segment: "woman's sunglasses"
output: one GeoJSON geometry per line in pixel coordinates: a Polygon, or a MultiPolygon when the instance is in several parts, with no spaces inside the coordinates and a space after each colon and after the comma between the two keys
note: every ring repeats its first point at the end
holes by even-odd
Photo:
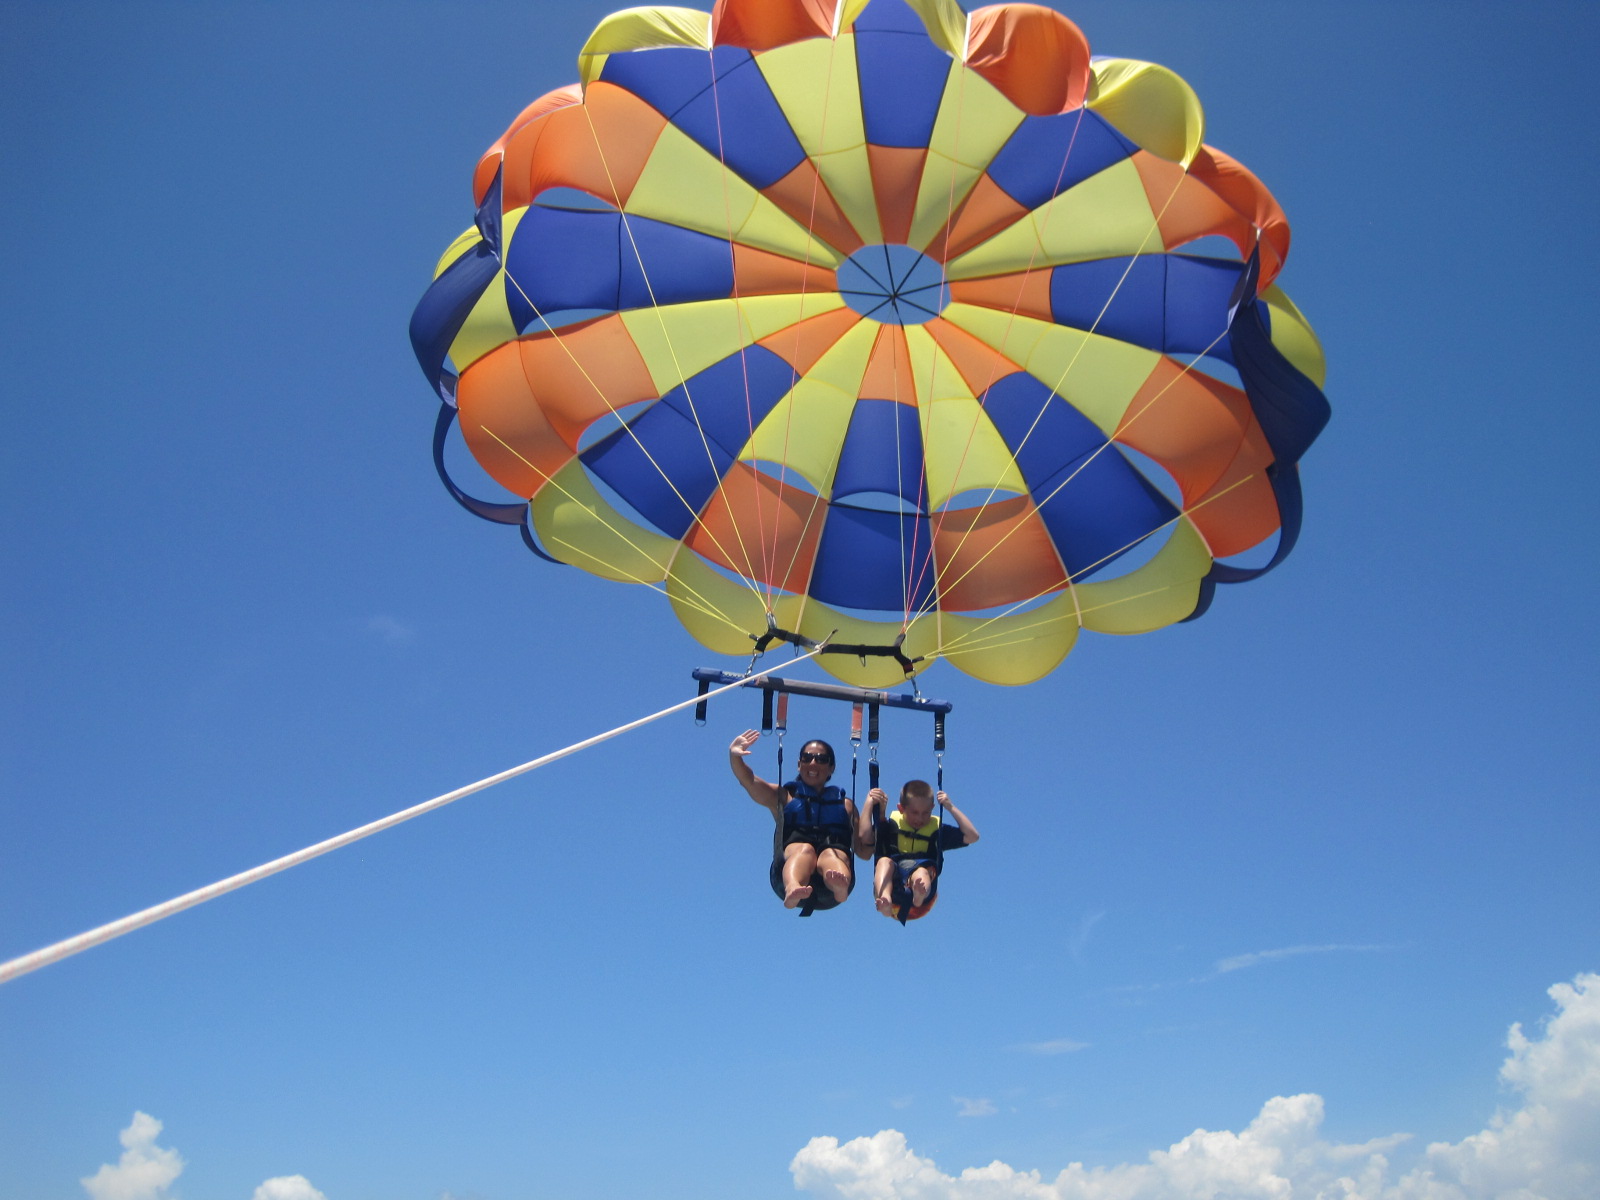
{"type": "Polygon", "coordinates": [[[798,756],[799,763],[804,764],[815,762],[826,765],[832,764],[833,760],[831,754],[821,753],[817,753],[801,752],[798,756]]]}

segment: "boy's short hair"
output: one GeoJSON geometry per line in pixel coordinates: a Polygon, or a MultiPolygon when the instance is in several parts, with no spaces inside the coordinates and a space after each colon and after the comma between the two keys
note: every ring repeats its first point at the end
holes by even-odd
{"type": "Polygon", "coordinates": [[[934,797],[933,787],[928,782],[918,779],[908,780],[903,786],[900,795],[900,802],[903,803],[910,799],[923,799],[931,801],[934,797]]]}

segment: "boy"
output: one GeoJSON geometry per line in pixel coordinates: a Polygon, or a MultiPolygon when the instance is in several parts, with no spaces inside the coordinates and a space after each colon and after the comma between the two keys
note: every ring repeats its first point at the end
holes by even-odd
{"type": "Polygon", "coordinates": [[[887,807],[887,796],[880,788],[870,791],[859,819],[858,841],[875,842],[874,892],[877,911],[902,923],[924,916],[934,905],[944,852],[976,843],[980,835],[972,823],[943,792],[936,793],[925,780],[910,780],[903,786],[896,811],[879,821],[876,809],[887,807]],[[934,813],[936,800],[956,822],[955,827],[944,825],[934,813]]]}

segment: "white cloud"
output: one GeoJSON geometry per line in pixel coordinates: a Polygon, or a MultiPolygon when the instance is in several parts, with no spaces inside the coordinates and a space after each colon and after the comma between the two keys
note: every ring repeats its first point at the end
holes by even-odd
{"type": "Polygon", "coordinates": [[[1492,1196],[1516,1200],[1591,1200],[1600,1194],[1600,975],[1588,974],[1548,989],[1560,1011],[1546,1022],[1541,1040],[1528,1039],[1519,1023],[1512,1026],[1507,1042],[1512,1054],[1501,1067],[1500,1078],[1525,1098],[1520,1108],[1498,1113],[1486,1129],[1455,1144],[1439,1143],[1427,1147],[1427,1163],[1405,1179],[1414,1189],[1400,1193],[1407,1200],[1451,1200],[1492,1196]]]}
{"type": "Polygon", "coordinates": [[[184,1169],[184,1161],[175,1150],[159,1147],[155,1143],[163,1128],[162,1122],[141,1111],[136,1111],[129,1126],[120,1132],[119,1137],[124,1150],[117,1165],[102,1164],[96,1174],[79,1180],[93,1200],[167,1200],[167,1189],[184,1169]]]}
{"type": "Polygon", "coordinates": [[[956,1096],[952,1096],[952,1100],[957,1106],[957,1116],[962,1117],[977,1117],[994,1115],[998,1110],[993,1101],[987,1098],[971,1098],[956,1096]]]}
{"type": "Polygon", "coordinates": [[[324,1194],[316,1188],[302,1175],[294,1175],[271,1178],[265,1181],[255,1189],[252,1200],[326,1200],[324,1194]]]}
{"type": "MultiPolygon", "coordinates": [[[[92,1200],[175,1200],[169,1188],[182,1172],[186,1163],[176,1150],[155,1145],[163,1129],[161,1121],[141,1111],[136,1111],[129,1126],[118,1134],[124,1151],[116,1167],[104,1163],[94,1175],[79,1180],[92,1200]]],[[[327,1200],[303,1175],[269,1178],[255,1189],[252,1200],[327,1200]]]]}
{"type": "Polygon", "coordinates": [[[1311,954],[1322,954],[1342,952],[1370,952],[1392,949],[1383,945],[1350,944],[1328,944],[1324,945],[1301,945],[1243,954],[1223,959],[1214,964],[1213,975],[1220,975],[1277,960],[1311,954]]]}
{"type": "Polygon", "coordinates": [[[1077,931],[1069,943],[1069,950],[1074,960],[1081,960],[1082,955],[1095,928],[1106,915],[1105,911],[1095,911],[1084,916],[1080,921],[1077,931]]]}
{"type": "Polygon", "coordinates": [[[1153,1151],[1146,1162],[1088,1169],[1075,1162],[1051,1179],[997,1161],[950,1176],[911,1150],[901,1132],[889,1130],[841,1144],[832,1137],[814,1138],[790,1163],[796,1187],[822,1200],[1591,1200],[1600,1195],[1600,975],[1587,974],[1549,989],[1558,1009],[1535,1039],[1514,1024],[1500,1078],[1521,1097],[1519,1107],[1499,1113],[1486,1129],[1457,1142],[1430,1145],[1417,1166],[1396,1178],[1388,1154],[1410,1138],[1400,1133],[1353,1145],[1322,1141],[1323,1100],[1314,1094],[1272,1098],[1241,1133],[1198,1130],[1164,1151],[1153,1151]]]}
{"type": "Polygon", "coordinates": [[[1125,985],[1109,989],[1115,993],[1145,993],[1210,983],[1230,973],[1267,963],[1305,955],[1351,952],[1374,952],[1394,950],[1396,946],[1381,944],[1324,944],[1320,945],[1299,945],[1245,953],[1217,960],[1207,973],[1185,979],[1154,983],[1125,985]]]}
{"type": "Polygon", "coordinates": [[[408,644],[416,639],[416,630],[411,626],[388,614],[376,614],[368,621],[367,630],[386,643],[392,645],[408,644]]]}
{"type": "Polygon", "coordinates": [[[1050,1056],[1074,1052],[1088,1048],[1089,1043],[1062,1038],[1038,1042],[1017,1044],[1013,1049],[1023,1052],[1037,1055],[1050,1056]]]}

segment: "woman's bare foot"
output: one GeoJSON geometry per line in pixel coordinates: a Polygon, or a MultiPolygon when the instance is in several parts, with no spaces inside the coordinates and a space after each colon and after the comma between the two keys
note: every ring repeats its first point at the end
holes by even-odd
{"type": "Polygon", "coordinates": [[[808,884],[800,884],[788,890],[784,898],[784,907],[791,909],[795,908],[812,895],[813,888],[808,884]]]}
{"type": "Polygon", "coordinates": [[[837,869],[825,869],[823,873],[824,882],[836,901],[842,903],[848,896],[851,882],[849,874],[845,871],[837,869]]]}

